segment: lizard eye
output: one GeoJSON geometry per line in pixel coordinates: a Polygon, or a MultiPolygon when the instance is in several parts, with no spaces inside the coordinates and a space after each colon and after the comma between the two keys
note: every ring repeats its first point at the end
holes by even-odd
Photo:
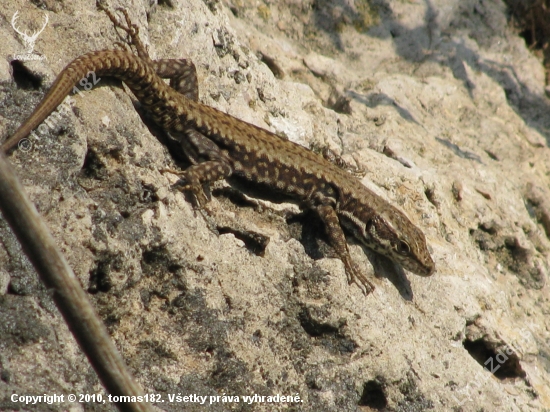
{"type": "Polygon", "coordinates": [[[410,248],[409,244],[404,241],[398,241],[395,247],[396,252],[402,255],[408,255],[410,252],[410,248]]]}

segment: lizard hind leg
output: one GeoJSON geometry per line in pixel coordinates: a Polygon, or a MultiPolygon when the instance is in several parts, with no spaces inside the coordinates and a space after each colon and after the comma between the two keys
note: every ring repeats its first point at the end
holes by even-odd
{"type": "MultiPolygon", "coordinates": [[[[143,60],[150,64],[154,64],[139,36],[139,25],[133,24],[128,12],[126,8],[117,8],[116,10],[122,13],[126,21],[126,25],[120,22],[118,18],[101,2],[97,2],[98,8],[106,14],[113,24],[115,28],[119,28],[125,32],[126,32],[130,39],[127,43],[131,46],[133,45],[136,49],[138,56],[143,60]]],[[[117,42],[120,46],[122,43],[117,42]]]]}
{"type": "Polygon", "coordinates": [[[152,60],[146,48],[140,39],[139,34],[139,27],[132,22],[127,9],[121,8],[117,8],[124,16],[127,25],[122,24],[114,13],[109,10],[102,2],[98,2],[98,8],[104,12],[114,25],[115,29],[118,28],[126,32],[130,39],[126,43],[118,42],[114,43],[124,49],[128,47],[134,46],[139,57],[153,67],[159,77],[169,79],[172,88],[191,100],[198,101],[199,96],[198,79],[195,66],[190,59],[168,59],[152,60]]]}
{"type": "Polygon", "coordinates": [[[215,143],[194,129],[187,129],[184,133],[170,134],[171,139],[178,141],[183,151],[192,165],[185,170],[177,173],[181,177],[179,181],[174,184],[174,187],[184,191],[189,191],[194,195],[199,207],[202,209],[208,200],[204,190],[203,186],[216,181],[229,177],[233,172],[233,167],[230,161],[215,143]]]}
{"type": "Polygon", "coordinates": [[[159,59],[152,62],[155,71],[161,78],[170,79],[170,87],[177,91],[177,92],[194,101],[198,101],[199,95],[198,79],[195,65],[193,63],[190,59],[159,59]]]}
{"type": "Polygon", "coordinates": [[[203,186],[215,181],[220,180],[230,175],[232,170],[231,166],[227,163],[216,161],[208,161],[191,166],[187,169],[177,173],[181,178],[172,187],[184,191],[190,191],[194,196],[200,209],[203,209],[208,201],[208,197],[207,197],[203,186]]]}

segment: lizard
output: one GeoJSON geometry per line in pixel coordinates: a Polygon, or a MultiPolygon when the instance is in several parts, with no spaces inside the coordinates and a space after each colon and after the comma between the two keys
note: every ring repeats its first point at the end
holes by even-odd
{"type": "Polygon", "coordinates": [[[88,52],[73,60],[62,70],[45,96],[25,122],[1,146],[0,150],[7,153],[53,112],[80,80],[90,75],[114,77],[125,83],[157,126],[179,145],[189,159],[191,166],[177,174],[181,175],[175,186],[194,195],[200,208],[208,201],[203,188],[214,181],[236,177],[284,195],[304,209],[314,210],[323,223],[330,243],[343,264],[349,284],[356,283],[366,296],[374,290],[374,286],[363,272],[357,268],[351,258],[344,229],[366,247],[420,276],[431,276],[435,270],[435,264],[429,252],[424,234],[405,214],[362,184],[358,179],[326,159],[302,146],[255,125],[248,123],[198,101],[198,82],[194,64],[189,59],[151,59],[139,36],[139,26],[133,24],[126,9],[117,9],[124,14],[126,26],[99,2],[98,7],[105,12],[114,25],[127,33],[129,50],[114,49],[88,52]],[[163,79],[170,79],[169,85],[163,79]]]}

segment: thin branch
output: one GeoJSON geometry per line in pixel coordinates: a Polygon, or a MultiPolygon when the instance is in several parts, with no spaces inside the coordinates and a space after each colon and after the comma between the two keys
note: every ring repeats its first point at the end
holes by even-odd
{"type": "MultiPolygon", "coordinates": [[[[0,210],[21,244],[23,249],[46,286],[52,290],[54,300],[74,336],[95,370],[108,393],[115,396],[143,396],[142,390],[129,373],[119,353],[110,338],[106,329],[96,313],[74,274],[58,248],[46,225],[27,196],[4,155],[0,151],[0,210]]],[[[122,411],[140,412],[154,411],[150,403],[116,403],[117,408],[122,411]]]]}

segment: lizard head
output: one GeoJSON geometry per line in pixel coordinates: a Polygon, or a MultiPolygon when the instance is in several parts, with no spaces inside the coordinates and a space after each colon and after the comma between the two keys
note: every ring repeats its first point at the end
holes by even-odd
{"type": "Polygon", "coordinates": [[[343,210],[339,211],[340,222],[347,229],[362,243],[367,247],[397,262],[404,268],[420,276],[431,276],[435,270],[435,264],[428,250],[425,237],[422,231],[415,226],[403,213],[392,207],[388,212],[377,214],[372,214],[372,209],[366,208],[359,215],[343,210]]]}

